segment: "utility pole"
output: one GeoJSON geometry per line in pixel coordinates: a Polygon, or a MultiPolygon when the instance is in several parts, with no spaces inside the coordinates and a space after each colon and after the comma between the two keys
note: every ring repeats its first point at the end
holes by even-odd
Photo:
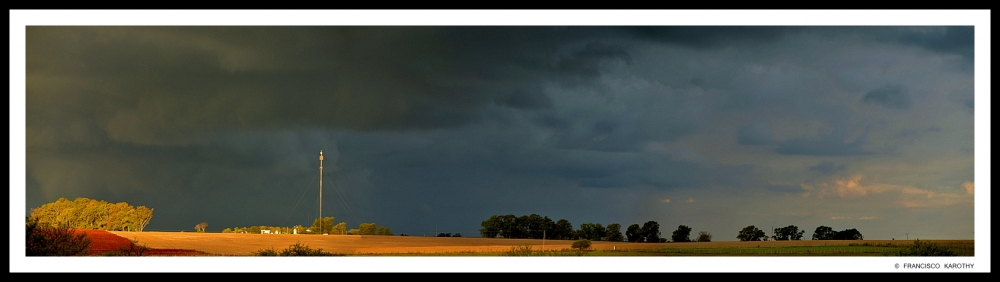
{"type": "Polygon", "coordinates": [[[320,223],[319,228],[320,226],[320,233],[323,234],[323,228],[322,205],[322,186],[323,164],[323,154],[321,149],[320,151],[319,160],[320,164],[319,169],[319,219],[320,223]]]}

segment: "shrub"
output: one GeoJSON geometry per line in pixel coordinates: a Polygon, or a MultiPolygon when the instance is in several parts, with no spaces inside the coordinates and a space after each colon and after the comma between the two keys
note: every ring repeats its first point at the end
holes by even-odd
{"type": "Polygon", "coordinates": [[[338,255],[329,252],[325,252],[320,249],[313,249],[304,244],[297,243],[283,250],[279,252],[273,249],[268,249],[260,250],[254,253],[254,255],[259,256],[336,256],[338,255]]]}
{"type": "Polygon", "coordinates": [[[901,251],[896,254],[899,256],[957,256],[954,252],[947,248],[934,243],[927,242],[923,242],[916,240],[913,245],[908,248],[901,251]]]}
{"type": "Polygon", "coordinates": [[[531,256],[535,253],[533,253],[531,245],[524,245],[520,246],[513,246],[510,250],[505,252],[500,255],[504,256],[531,256]]]}
{"type": "Polygon", "coordinates": [[[589,240],[583,239],[585,240],[579,240],[572,243],[571,247],[575,249],[583,250],[591,248],[592,242],[589,240]]]}
{"type": "Polygon", "coordinates": [[[29,219],[26,223],[26,256],[81,256],[86,255],[89,251],[90,240],[85,233],[75,234],[74,230],[67,228],[56,228],[40,226],[37,219],[29,219]]]}
{"type": "Polygon", "coordinates": [[[710,233],[704,231],[700,231],[697,240],[699,242],[711,242],[712,236],[710,233]]]}
{"type": "Polygon", "coordinates": [[[253,255],[258,256],[279,256],[279,255],[278,251],[272,248],[268,249],[263,249],[253,253],[253,255]]]}
{"type": "Polygon", "coordinates": [[[140,244],[135,240],[131,240],[129,246],[121,246],[118,251],[113,251],[107,252],[102,255],[106,256],[144,256],[149,249],[147,246],[140,244]]]}

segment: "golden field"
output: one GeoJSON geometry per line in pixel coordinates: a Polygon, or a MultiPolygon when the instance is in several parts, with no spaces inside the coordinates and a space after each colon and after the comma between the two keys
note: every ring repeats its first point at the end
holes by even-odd
{"type": "MultiPolygon", "coordinates": [[[[318,248],[331,253],[353,255],[379,255],[445,253],[476,253],[503,252],[509,250],[514,246],[530,245],[533,250],[557,251],[570,248],[573,240],[506,239],[469,237],[430,237],[408,236],[279,234],[203,233],[174,232],[111,232],[117,235],[134,240],[151,248],[160,249],[181,249],[196,250],[214,255],[233,256],[247,256],[259,250],[268,249],[282,250],[296,243],[301,243],[314,249],[318,248]]],[[[861,241],[817,240],[801,240],[797,241],[764,241],[744,242],[732,241],[710,242],[662,243],[638,243],[594,241],[591,250],[624,250],[678,248],[752,248],[806,246],[846,246],[852,244],[891,244],[895,246],[913,244],[913,240],[865,240],[861,241]]],[[[928,240],[937,243],[966,243],[971,244],[974,240],[928,240]]]]}

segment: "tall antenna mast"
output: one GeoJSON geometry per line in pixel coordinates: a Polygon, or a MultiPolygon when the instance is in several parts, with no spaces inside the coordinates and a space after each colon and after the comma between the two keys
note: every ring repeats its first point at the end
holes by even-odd
{"type": "Polygon", "coordinates": [[[323,154],[321,149],[320,151],[319,160],[320,164],[319,169],[319,215],[320,226],[319,224],[320,229],[319,233],[323,233],[323,228],[322,205],[322,184],[323,162],[323,154]]]}

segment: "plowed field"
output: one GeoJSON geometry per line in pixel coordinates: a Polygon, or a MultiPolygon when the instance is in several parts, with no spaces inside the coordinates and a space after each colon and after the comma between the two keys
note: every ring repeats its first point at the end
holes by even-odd
{"type": "MultiPolygon", "coordinates": [[[[91,241],[90,246],[89,255],[94,256],[98,256],[103,255],[109,252],[118,251],[123,247],[129,247],[131,243],[130,240],[107,231],[99,230],[75,230],[79,233],[85,233],[91,241]]],[[[142,255],[151,256],[192,256],[207,255],[206,253],[190,249],[164,249],[151,247],[142,255]]]]}

